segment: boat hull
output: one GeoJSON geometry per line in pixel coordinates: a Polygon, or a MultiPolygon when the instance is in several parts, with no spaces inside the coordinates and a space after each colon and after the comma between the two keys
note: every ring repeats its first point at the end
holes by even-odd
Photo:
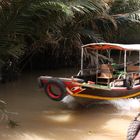
{"type": "Polygon", "coordinates": [[[125,89],[117,89],[119,88],[115,89],[108,90],[100,89],[90,89],[88,88],[79,93],[73,94],[73,96],[77,96],[85,98],[88,98],[102,100],[111,100],[118,99],[127,98],[131,98],[140,96],[140,86],[136,88],[133,88],[130,90],[123,88],[125,89]]]}
{"type": "MultiPolygon", "coordinates": [[[[67,95],[70,95],[76,98],[85,98],[93,100],[113,100],[117,99],[132,98],[140,96],[140,85],[133,86],[131,89],[127,89],[126,87],[114,87],[110,88],[106,86],[102,86],[94,84],[93,82],[85,84],[82,79],[79,79],[75,78],[76,79],[70,78],[55,78],[48,76],[41,76],[39,79],[39,84],[42,89],[43,87],[44,89],[45,85],[52,84],[52,83],[58,86],[61,90],[60,92],[66,92],[64,93],[66,94],[62,93],[63,97],[67,95]]],[[[52,99],[56,94],[54,93],[51,98],[52,99]]],[[[56,100],[59,101],[60,99],[56,100]]],[[[56,97],[57,98],[58,94],[56,97]]],[[[59,96],[61,96],[60,94],[59,96]]],[[[49,91],[50,93],[50,90],[49,91]]],[[[62,101],[62,98],[61,99],[62,101]]]]}

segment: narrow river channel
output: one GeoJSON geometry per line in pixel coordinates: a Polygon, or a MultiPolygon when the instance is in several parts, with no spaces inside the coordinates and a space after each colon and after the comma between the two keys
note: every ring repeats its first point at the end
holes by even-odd
{"type": "Polygon", "coordinates": [[[72,75],[78,71],[75,70],[67,69],[65,70],[56,70],[43,72],[25,73],[21,75],[18,81],[10,83],[0,85],[0,99],[4,100],[7,104],[8,111],[13,113],[9,114],[10,118],[16,121],[20,125],[15,128],[10,128],[7,126],[5,121],[0,122],[0,140],[126,140],[127,128],[130,123],[134,117],[140,110],[140,103],[138,99],[133,99],[113,101],[106,102],[104,101],[97,102],[93,101],[93,103],[88,105],[82,106],[77,106],[74,100],[68,98],[62,102],[56,102],[49,99],[38,87],[37,81],[37,77],[41,75],[48,75],[55,76],[68,77],[72,75]]]}

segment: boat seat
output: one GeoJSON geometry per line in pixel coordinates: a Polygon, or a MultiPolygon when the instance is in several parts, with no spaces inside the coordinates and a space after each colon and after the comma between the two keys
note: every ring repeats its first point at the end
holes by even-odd
{"type": "Polygon", "coordinates": [[[109,84],[109,83],[113,77],[113,69],[111,65],[109,64],[102,64],[100,67],[100,73],[97,77],[97,83],[102,84],[109,84]]]}
{"type": "Polygon", "coordinates": [[[139,66],[129,65],[127,67],[127,72],[139,72],[140,71],[139,66]]]}
{"type": "Polygon", "coordinates": [[[128,64],[127,69],[128,74],[130,74],[133,79],[135,79],[140,78],[140,70],[139,66],[129,65],[128,64]]]}

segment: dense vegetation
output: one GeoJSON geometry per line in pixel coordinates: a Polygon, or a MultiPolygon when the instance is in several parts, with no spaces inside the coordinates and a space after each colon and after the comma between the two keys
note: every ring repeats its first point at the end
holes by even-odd
{"type": "Polygon", "coordinates": [[[112,42],[133,43],[132,37],[129,36],[130,41],[125,39],[128,33],[134,33],[134,40],[138,42],[137,37],[140,26],[139,25],[140,19],[139,15],[140,5],[140,0],[74,0],[10,0],[1,0],[0,3],[0,59],[1,63],[5,63],[10,57],[14,61],[18,59],[18,63],[19,63],[22,71],[27,64],[34,68],[34,67],[39,65],[40,63],[39,68],[54,67],[59,63],[59,67],[66,65],[67,66],[74,65],[73,62],[76,64],[77,57],[80,55],[78,50],[82,44],[93,42],[112,42]],[[54,64],[52,66],[50,62],[54,64]]]}

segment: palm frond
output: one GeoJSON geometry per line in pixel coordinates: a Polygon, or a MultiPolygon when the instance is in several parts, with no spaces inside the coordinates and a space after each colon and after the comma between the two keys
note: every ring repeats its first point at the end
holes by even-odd
{"type": "Polygon", "coordinates": [[[113,14],[121,14],[130,13],[136,11],[138,11],[140,8],[140,0],[114,0],[114,1],[110,9],[110,13],[113,14]]]}
{"type": "MultiPolygon", "coordinates": [[[[101,39],[98,31],[99,31],[100,24],[95,24],[96,20],[100,20],[102,22],[106,21],[110,22],[115,26],[116,26],[114,18],[108,15],[108,8],[103,0],[69,0],[71,1],[65,0],[27,0],[29,1],[23,0],[2,0],[7,3],[1,4],[0,5],[1,6],[0,13],[0,53],[3,52],[6,54],[13,55],[14,57],[18,57],[18,52],[22,52],[22,48],[26,43],[25,39],[24,41],[25,36],[30,36],[33,40],[33,44],[40,46],[46,46],[46,44],[51,42],[58,45],[66,47],[67,46],[79,46],[82,42],[83,38],[91,39],[92,40],[96,40],[101,39]],[[91,33],[90,30],[94,30],[91,33]],[[86,28],[89,27],[91,28],[86,28]]],[[[104,26],[108,26],[105,23],[104,26]]],[[[32,50],[32,44],[30,48],[32,50]]]]}

